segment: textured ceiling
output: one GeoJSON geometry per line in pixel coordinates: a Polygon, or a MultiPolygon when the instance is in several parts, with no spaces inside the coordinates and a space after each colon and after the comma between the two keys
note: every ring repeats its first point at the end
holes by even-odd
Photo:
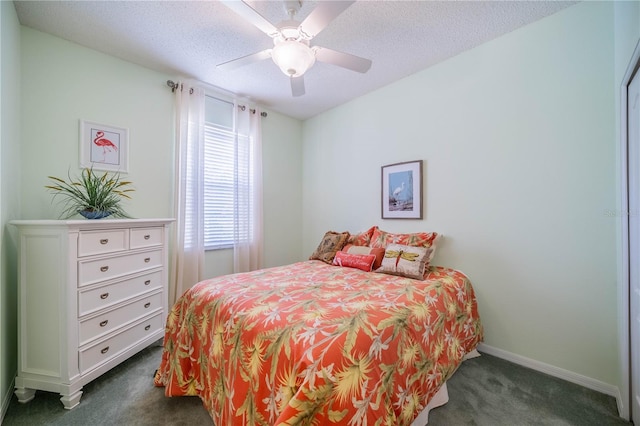
{"type": "MultiPolygon", "coordinates": [[[[353,4],[333,21],[312,41],[312,45],[318,45],[370,59],[374,64],[365,75],[318,61],[305,75],[306,95],[292,98],[289,80],[270,59],[225,72],[216,69],[217,64],[273,47],[271,39],[221,3],[210,1],[14,1],[16,11],[21,24],[158,71],[181,77],[190,77],[250,99],[268,108],[299,119],[305,119],[428,67],[492,39],[554,13],[575,3],[555,1],[382,1],[362,0],[353,4]]],[[[274,25],[287,18],[282,1],[257,1],[249,3],[274,25]]],[[[316,5],[316,1],[305,1],[296,19],[301,22],[316,5]]]]}

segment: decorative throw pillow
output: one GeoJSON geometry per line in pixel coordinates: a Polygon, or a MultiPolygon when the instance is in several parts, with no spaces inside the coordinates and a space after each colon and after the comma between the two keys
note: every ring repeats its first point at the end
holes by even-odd
{"type": "Polygon", "coordinates": [[[391,244],[399,244],[414,247],[421,247],[431,249],[426,267],[431,261],[435,254],[436,246],[441,236],[435,232],[425,233],[427,232],[401,234],[399,233],[391,233],[383,231],[376,227],[372,235],[370,247],[382,248],[386,248],[391,244]]]}
{"type": "Polygon", "coordinates": [[[428,259],[432,249],[428,248],[411,246],[398,244],[389,244],[385,251],[385,256],[380,267],[375,271],[378,272],[406,277],[421,280],[423,279],[425,270],[428,264],[428,259]]]}
{"type": "Polygon", "coordinates": [[[351,244],[355,246],[369,246],[371,239],[371,235],[372,237],[374,230],[378,227],[374,226],[367,230],[356,234],[351,234],[348,240],[347,244],[351,244]]]}
{"type": "Polygon", "coordinates": [[[332,231],[328,231],[324,236],[320,243],[309,259],[312,260],[319,260],[331,264],[336,252],[342,249],[345,245],[349,237],[349,232],[344,232],[340,233],[332,231]]]}
{"type": "Polygon", "coordinates": [[[376,256],[372,254],[353,254],[343,251],[338,251],[335,255],[333,261],[333,265],[347,267],[356,268],[362,270],[366,272],[371,272],[376,256]]]}
{"type": "Polygon", "coordinates": [[[380,267],[385,251],[383,248],[374,248],[349,244],[347,244],[342,250],[342,252],[346,252],[351,254],[368,255],[375,255],[375,260],[373,264],[373,268],[374,270],[380,267]]]}

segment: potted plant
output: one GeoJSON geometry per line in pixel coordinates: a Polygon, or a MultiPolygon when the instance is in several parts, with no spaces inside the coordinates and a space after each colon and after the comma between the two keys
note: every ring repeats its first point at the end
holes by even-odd
{"type": "Polygon", "coordinates": [[[53,198],[60,197],[60,203],[64,205],[64,209],[60,216],[63,219],[67,219],[78,213],[89,219],[98,219],[109,216],[120,218],[125,218],[129,217],[120,204],[124,198],[130,199],[129,193],[135,190],[131,186],[132,182],[122,180],[119,173],[110,175],[106,172],[101,175],[95,174],[92,168],[84,168],[79,178],[74,180],[68,174],[69,182],[54,176],[48,176],[53,184],[44,186],[53,193],[53,198]]]}

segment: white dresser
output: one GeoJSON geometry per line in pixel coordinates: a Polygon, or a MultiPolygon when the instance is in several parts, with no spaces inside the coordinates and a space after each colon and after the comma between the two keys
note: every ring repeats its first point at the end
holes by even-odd
{"type": "Polygon", "coordinates": [[[79,404],[83,386],[162,337],[168,308],[168,228],[174,219],[137,219],[101,220],[21,220],[9,222],[18,230],[18,370],[15,393],[21,403],[34,399],[35,389],[60,393],[65,408],[70,409],[79,404]]]}

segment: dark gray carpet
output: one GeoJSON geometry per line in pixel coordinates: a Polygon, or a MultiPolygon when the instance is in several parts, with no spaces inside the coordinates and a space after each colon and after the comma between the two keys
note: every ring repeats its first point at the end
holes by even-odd
{"type": "MultiPolygon", "coordinates": [[[[510,426],[515,425],[573,425],[580,426],[631,425],[618,417],[615,399],[611,397],[517,365],[483,353],[482,357],[466,360],[448,384],[450,400],[448,404],[430,411],[429,425],[457,426],[462,425],[510,426]]],[[[34,401],[21,405],[14,396],[2,424],[7,426],[20,425],[58,425],[62,426],[79,425],[213,425],[212,420],[197,397],[165,398],[163,389],[154,387],[152,377],[159,364],[161,348],[158,342],[84,387],[80,405],[72,410],[64,410],[57,394],[37,391],[34,401]]]]}

